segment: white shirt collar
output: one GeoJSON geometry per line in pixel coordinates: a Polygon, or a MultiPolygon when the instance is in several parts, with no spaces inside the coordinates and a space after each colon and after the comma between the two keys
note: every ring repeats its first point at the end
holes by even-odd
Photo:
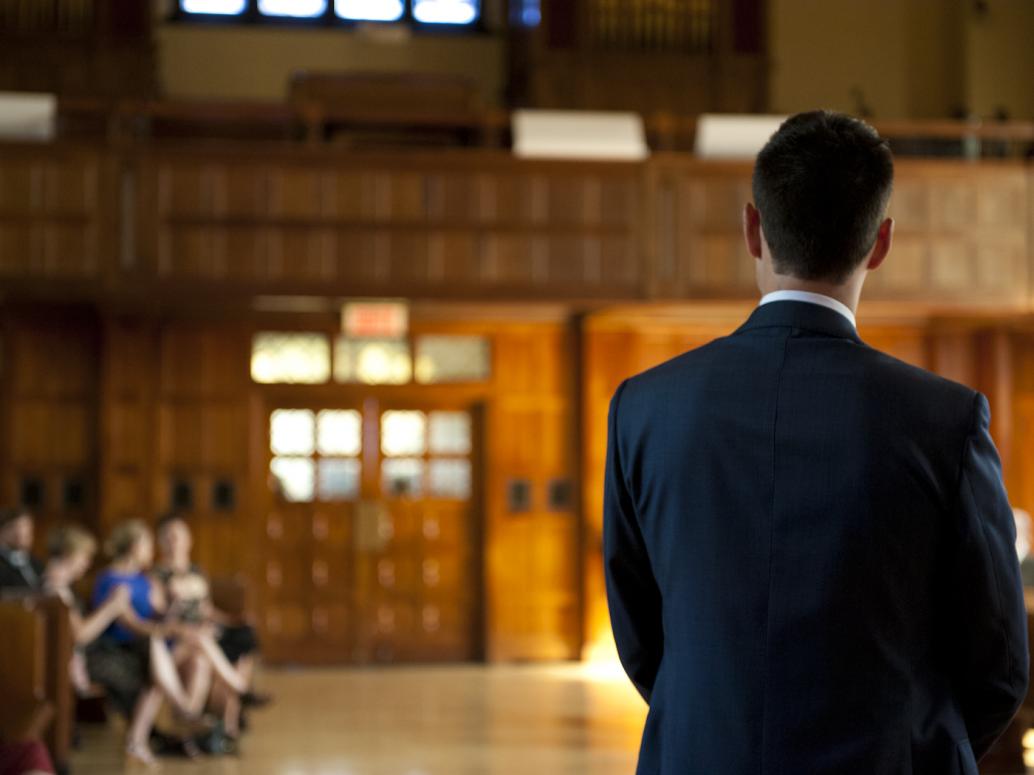
{"type": "Polygon", "coordinates": [[[781,301],[796,301],[817,304],[833,310],[847,318],[853,327],[857,327],[855,316],[851,309],[837,299],[818,293],[796,290],[778,290],[764,295],[759,302],[759,306],[772,302],[781,301]]]}

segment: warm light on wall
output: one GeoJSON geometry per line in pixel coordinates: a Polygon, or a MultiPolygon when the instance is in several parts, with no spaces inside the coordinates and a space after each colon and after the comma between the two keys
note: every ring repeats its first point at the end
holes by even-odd
{"type": "Polygon", "coordinates": [[[609,620],[605,620],[602,625],[598,626],[590,635],[582,652],[583,661],[591,663],[613,663],[620,670],[620,666],[615,643],[609,624],[609,620]]]}

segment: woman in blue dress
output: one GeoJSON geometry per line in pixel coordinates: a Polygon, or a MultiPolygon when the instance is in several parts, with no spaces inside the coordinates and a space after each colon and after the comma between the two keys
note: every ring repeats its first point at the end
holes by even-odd
{"type": "Polygon", "coordinates": [[[149,736],[163,699],[168,699],[182,718],[195,721],[202,711],[211,681],[211,667],[193,633],[184,630],[179,623],[165,618],[166,603],[161,587],[153,583],[147,573],[153,559],[153,538],[150,530],[141,520],[130,520],[115,527],[104,546],[111,563],[97,577],[92,597],[95,607],[115,594],[128,595],[129,605],[108,627],[98,640],[98,646],[87,653],[88,675],[107,677],[100,683],[121,685],[128,696],[122,698],[123,708],[132,704],[126,749],[128,757],[149,765],[155,764],[149,745],[149,736]],[[184,687],[176,662],[186,666],[190,681],[184,687]]]}

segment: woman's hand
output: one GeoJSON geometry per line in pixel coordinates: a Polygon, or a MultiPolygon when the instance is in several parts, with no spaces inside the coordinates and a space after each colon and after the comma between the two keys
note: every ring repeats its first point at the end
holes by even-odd
{"type": "Polygon", "coordinates": [[[130,588],[124,585],[118,585],[109,596],[106,604],[111,605],[122,614],[132,611],[132,600],[130,588]]]}

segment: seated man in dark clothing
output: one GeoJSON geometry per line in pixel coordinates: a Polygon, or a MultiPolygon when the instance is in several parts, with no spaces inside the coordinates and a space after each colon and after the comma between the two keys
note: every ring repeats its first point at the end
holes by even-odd
{"type": "Polygon", "coordinates": [[[31,513],[23,509],[0,509],[0,589],[39,590],[42,584],[43,565],[30,554],[34,539],[34,519],[31,513]]]}

